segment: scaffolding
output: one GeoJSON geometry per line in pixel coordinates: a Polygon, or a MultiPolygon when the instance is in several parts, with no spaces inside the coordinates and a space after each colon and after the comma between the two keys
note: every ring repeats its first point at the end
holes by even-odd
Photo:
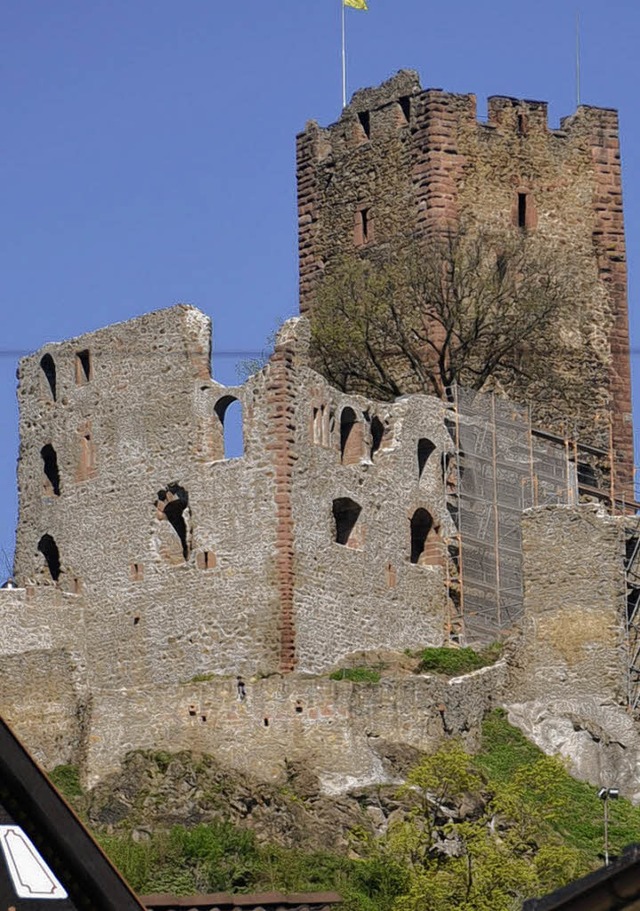
{"type": "Polygon", "coordinates": [[[448,509],[458,530],[456,540],[450,551],[457,565],[455,599],[458,616],[455,623],[460,641],[489,642],[511,629],[523,614],[521,513],[529,507],[550,504],[575,504],[579,499],[578,445],[565,438],[533,429],[529,409],[491,394],[454,387],[450,391],[450,409],[446,423],[454,443],[453,455],[447,467],[447,493],[448,509]]]}
{"type": "Polygon", "coordinates": [[[636,520],[630,519],[625,522],[625,557],[624,561],[626,602],[626,612],[625,616],[626,626],[628,657],[628,673],[627,680],[629,709],[633,714],[637,713],[640,705],[640,523],[636,520]]]}

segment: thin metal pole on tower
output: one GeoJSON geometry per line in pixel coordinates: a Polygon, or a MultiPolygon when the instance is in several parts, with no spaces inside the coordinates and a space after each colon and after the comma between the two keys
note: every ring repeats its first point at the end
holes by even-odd
{"type": "Polygon", "coordinates": [[[345,14],[345,7],[344,0],[339,0],[341,7],[341,25],[342,47],[342,104],[343,110],[346,106],[347,101],[346,98],[346,57],[345,14]]]}
{"type": "Polygon", "coordinates": [[[581,88],[580,81],[581,83],[580,54],[580,15],[578,10],[576,13],[576,104],[578,108],[581,103],[581,88]]]}

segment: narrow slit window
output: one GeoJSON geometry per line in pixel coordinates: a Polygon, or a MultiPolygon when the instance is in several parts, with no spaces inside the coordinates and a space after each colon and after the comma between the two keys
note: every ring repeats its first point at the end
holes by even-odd
{"type": "Polygon", "coordinates": [[[354,242],[356,246],[361,246],[365,245],[373,240],[373,228],[372,213],[370,208],[362,208],[357,210],[355,218],[354,233],[354,242]]]}
{"type": "Polygon", "coordinates": [[[369,239],[370,222],[368,209],[362,209],[360,213],[362,229],[362,242],[367,243],[369,239]]]}
{"type": "Polygon", "coordinates": [[[57,400],[57,389],[56,368],[54,360],[50,354],[46,353],[40,360],[40,365],[47,382],[49,391],[54,402],[57,400]]]}
{"type": "Polygon", "coordinates": [[[411,100],[409,96],[403,96],[399,98],[399,105],[403,116],[406,123],[410,123],[411,105],[411,100]]]}
{"type": "Polygon", "coordinates": [[[519,136],[522,137],[526,136],[527,134],[528,127],[526,115],[520,112],[517,116],[517,131],[519,136]]]}
{"type": "Polygon", "coordinates": [[[340,442],[341,462],[345,465],[351,465],[359,463],[363,454],[363,425],[361,421],[358,421],[355,411],[350,407],[346,407],[341,411],[340,424],[340,442]]]}
{"type": "Polygon", "coordinates": [[[43,462],[43,468],[46,480],[45,485],[45,493],[52,494],[57,497],[60,493],[60,478],[56,452],[54,448],[51,444],[47,444],[41,448],[41,455],[43,462]]]}
{"type": "Polygon", "coordinates": [[[92,376],[92,372],[90,352],[87,350],[76,352],[75,367],[75,373],[76,385],[85,385],[90,382],[92,376]]]}
{"type": "Polygon", "coordinates": [[[380,448],[384,437],[384,426],[381,420],[377,416],[373,416],[371,423],[371,453],[370,451],[371,460],[373,461],[374,456],[380,448]]]}
{"type": "Polygon", "coordinates": [[[518,227],[522,229],[526,228],[527,224],[527,193],[518,193],[518,210],[517,215],[518,227]]]}
{"type": "Polygon", "coordinates": [[[369,111],[358,112],[358,119],[365,135],[367,139],[370,139],[370,115],[369,111]]]}
{"type": "Polygon", "coordinates": [[[426,509],[418,508],[411,518],[410,524],[411,538],[411,549],[410,560],[411,564],[430,565],[442,565],[443,558],[439,528],[435,526],[433,518],[426,509]]]}

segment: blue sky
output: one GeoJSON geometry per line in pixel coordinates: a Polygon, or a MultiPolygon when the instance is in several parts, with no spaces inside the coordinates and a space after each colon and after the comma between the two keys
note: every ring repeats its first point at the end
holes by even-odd
{"type": "MultiPolygon", "coordinates": [[[[126,0],[6,0],[0,7],[0,106],[2,113],[0,252],[0,295],[3,319],[0,363],[1,477],[0,548],[12,552],[16,512],[17,413],[15,403],[15,354],[177,302],[191,302],[213,317],[215,350],[260,349],[273,327],[297,310],[295,135],[310,118],[329,124],[341,113],[340,0],[126,0]]],[[[369,13],[347,10],[350,90],[379,83],[402,67],[418,69],[423,85],[477,94],[480,114],[490,93],[549,100],[552,126],[575,109],[575,16],[580,10],[582,41],[582,101],[619,109],[621,117],[633,346],[640,349],[640,323],[635,315],[640,291],[640,108],[637,99],[640,4],[635,0],[492,0],[449,4],[415,0],[369,0],[369,13]]],[[[236,382],[234,360],[222,357],[214,364],[217,379],[236,382]]]]}

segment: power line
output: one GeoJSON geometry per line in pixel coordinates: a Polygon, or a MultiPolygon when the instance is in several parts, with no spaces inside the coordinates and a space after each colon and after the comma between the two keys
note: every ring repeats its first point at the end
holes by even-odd
{"type": "MultiPolygon", "coordinates": [[[[268,357],[271,353],[269,349],[252,350],[218,349],[212,352],[212,358],[235,358],[268,357]]],[[[167,355],[173,353],[177,355],[181,355],[185,353],[184,349],[176,349],[172,351],[169,349],[161,349],[154,351],[147,349],[140,349],[137,353],[134,348],[120,354],[120,352],[109,351],[109,357],[112,358],[117,355],[124,356],[130,356],[136,354],[150,356],[157,354],[167,355]]],[[[43,348],[35,350],[24,349],[0,348],[0,357],[21,358],[34,355],[43,348]]]]}

